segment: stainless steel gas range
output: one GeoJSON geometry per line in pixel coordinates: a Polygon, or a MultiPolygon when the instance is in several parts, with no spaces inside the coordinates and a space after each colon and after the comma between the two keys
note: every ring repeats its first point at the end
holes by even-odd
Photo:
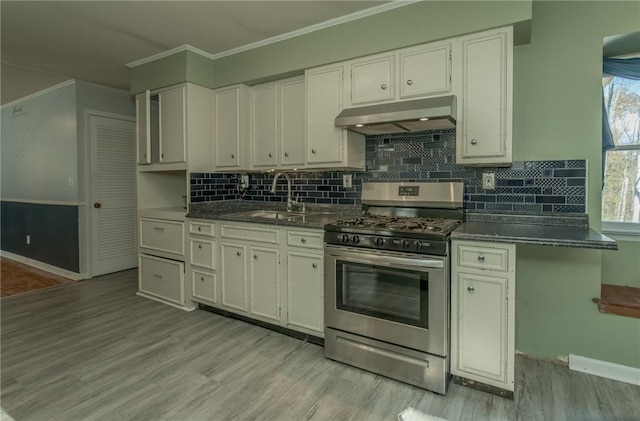
{"type": "Polygon", "coordinates": [[[443,394],[447,391],[449,376],[450,278],[449,235],[463,220],[463,184],[459,182],[440,183],[364,183],[362,193],[363,217],[340,221],[325,226],[325,356],[330,358],[443,394]]]}

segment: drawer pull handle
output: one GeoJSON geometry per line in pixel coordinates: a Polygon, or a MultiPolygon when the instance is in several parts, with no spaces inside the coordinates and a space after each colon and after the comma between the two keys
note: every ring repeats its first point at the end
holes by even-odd
{"type": "Polygon", "coordinates": [[[314,269],[317,268],[317,263],[313,263],[312,266],[314,269]]]}
{"type": "Polygon", "coordinates": [[[161,274],[155,273],[154,272],[153,277],[158,279],[162,279],[164,277],[161,274]]]}
{"type": "Polygon", "coordinates": [[[475,289],[473,288],[475,287],[469,286],[467,289],[469,293],[474,293],[475,289]]]}
{"type": "Polygon", "coordinates": [[[301,238],[301,242],[304,243],[306,243],[306,239],[305,238],[301,238]]]}
{"type": "Polygon", "coordinates": [[[164,231],[164,227],[162,227],[154,226],[154,229],[158,231],[164,231]]]}
{"type": "Polygon", "coordinates": [[[258,259],[258,255],[256,254],[254,254],[253,258],[256,259],[258,259]]]}
{"type": "Polygon", "coordinates": [[[484,262],[485,260],[485,256],[483,255],[479,255],[477,259],[478,259],[479,262],[484,262]]]}
{"type": "Polygon", "coordinates": [[[239,256],[241,256],[241,252],[239,251],[237,251],[236,255],[239,256]]]}

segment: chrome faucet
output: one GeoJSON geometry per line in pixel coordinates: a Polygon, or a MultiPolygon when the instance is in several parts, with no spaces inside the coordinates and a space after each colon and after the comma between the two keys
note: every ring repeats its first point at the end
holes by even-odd
{"type": "Polygon", "coordinates": [[[285,177],[287,181],[287,212],[292,212],[293,207],[297,205],[297,200],[293,199],[291,193],[291,179],[289,175],[285,173],[276,173],[273,180],[272,186],[270,192],[275,194],[276,190],[276,184],[278,179],[281,175],[285,177]]]}

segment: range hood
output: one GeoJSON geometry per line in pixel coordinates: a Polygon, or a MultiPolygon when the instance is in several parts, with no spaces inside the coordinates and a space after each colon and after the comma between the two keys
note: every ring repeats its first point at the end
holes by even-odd
{"type": "Polygon", "coordinates": [[[420,99],[352,108],[345,109],[335,118],[335,126],[344,128],[359,133],[367,135],[406,132],[416,132],[429,130],[455,128],[456,114],[456,97],[451,95],[436,98],[420,99]]]}

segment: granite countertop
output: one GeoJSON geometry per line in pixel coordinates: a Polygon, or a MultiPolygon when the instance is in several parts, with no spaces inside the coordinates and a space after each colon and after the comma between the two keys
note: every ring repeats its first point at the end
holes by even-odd
{"type": "Polygon", "coordinates": [[[588,214],[569,214],[565,215],[551,214],[528,215],[522,214],[497,214],[473,212],[466,212],[466,222],[452,232],[451,239],[489,241],[511,243],[548,245],[547,246],[618,250],[617,243],[610,238],[588,227],[588,214]]]}
{"type": "Polygon", "coordinates": [[[361,207],[354,205],[335,205],[305,204],[305,213],[299,212],[286,213],[286,204],[282,202],[260,202],[254,201],[232,200],[191,204],[187,217],[197,219],[212,219],[226,221],[258,223],[263,224],[283,226],[290,226],[304,228],[321,229],[326,225],[344,219],[356,217],[361,214],[361,207]],[[247,213],[256,211],[277,212],[278,218],[246,215],[247,213]]]}

